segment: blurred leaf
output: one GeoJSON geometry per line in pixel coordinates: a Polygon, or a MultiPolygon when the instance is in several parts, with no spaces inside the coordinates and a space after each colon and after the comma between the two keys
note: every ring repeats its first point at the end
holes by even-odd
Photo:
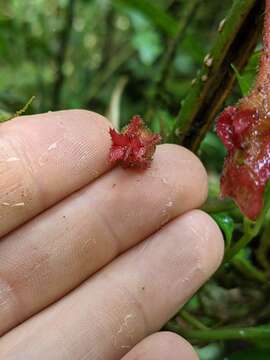
{"type": "Polygon", "coordinates": [[[270,205],[270,179],[269,179],[266,186],[264,194],[264,203],[263,216],[265,216],[269,209],[270,205]]]}
{"type": "Polygon", "coordinates": [[[225,213],[218,213],[214,214],[211,214],[211,215],[215,221],[216,221],[223,233],[225,237],[226,248],[229,248],[231,244],[232,237],[234,229],[234,222],[232,218],[228,215],[225,213]]]}
{"type": "Polygon", "coordinates": [[[117,82],[112,94],[110,103],[107,115],[107,117],[110,121],[112,123],[113,127],[119,130],[120,128],[120,123],[121,105],[121,101],[124,90],[126,85],[128,81],[127,77],[124,76],[119,78],[118,82],[117,82]]]}
{"type": "Polygon", "coordinates": [[[12,115],[11,113],[5,111],[0,109],[0,123],[3,122],[4,122],[10,119],[12,115]]]}
{"type": "Polygon", "coordinates": [[[157,33],[151,30],[144,30],[134,35],[132,43],[133,43],[134,48],[138,51],[141,61],[146,65],[152,65],[162,51],[162,47],[160,39],[157,33]]]}
{"type": "Polygon", "coordinates": [[[207,283],[201,290],[199,294],[200,296],[201,303],[203,307],[205,315],[223,322],[226,321],[232,322],[234,320],[244,318],[249,314],[251,310],[255,311],[263,304],[264,296],[259,289],[245,288],[236,287],[228,289],[221,286],[217,283],[212,280],[207,283]]]}
{"type": "Polygon", "coordinates": [[[207,169],[216,172],[221,172],[221,171],[223,167],[224,158],[226,154],[226,151],[224,146],[220,140],[215,133],[211,132],[208,132],[201,144],[200,147],[199,151],[199,155],[200,157],[207,169]]]}
{"type": "Polygon", "coordinates": [[[200,306],[200,300],[198,294],[195,294],[185,305],[184,309],[189,310],[187,311],[195,312],[199,310],[200,306]]]}
{"type": "Polygon", "coordinates": [[[199,356],[200,360],[220,360],[222,355],[224,351],[223,347],[221,343],[213,343],[201,348],[196,349],[196,351],[199,356]]]}
{"type": "Polygon", "coordinates": [[[194,69],[194,61],[191,55],[183,51],[177,56],[176,57],[174,63],[176,70],[183,73],[191,73],[194,69]]]}
{"type": "Polygon", "coordinates": [[[202,48],[202,44],[201,44],[197,34],[188,33],[183,41],[182,45],[183,47],[189,54],[192,58],[194,62],[200,64],[205,55],[205,50],[203,46],[202,48]]]}
{"type": "Polygon", "coordinates": [[[234,71],[241,91],[243,96],[249,95],[248,94],[254,81],[257,71],[260,56],[260,52],[256,51],[251,57],[246,67],[242,73],[239,73],[238,69],[232,64],[231,65],[234,71]]]}
{"type": "Polygon", "coordinates": [[[145,0],[116,0],[114,1],[124,7],[131,8],[142,13],[146,17],[158,28],[168,35],[172,37],[176,35],[178,27],[177,21],[167,13],[159,7],[152,2],[145,0]]]}
{"type": "Polygon", "coordinates": [[[242,95],[245,96],[247,95],[251,86],[250,82],[249,84],[249,79],[245,76],[241,75],[237,69],[232,63],[231,66],[235,73],[239,86],[241,90],[242,95]]]}
{"type": "Polygon", "coordinates": [[[162,141],[165,142],[167,137],[171,131],[174,125],[175,118],[170,115],[165,109],[161,109],[156,112],[155,116],[151,121],[151,130],[154,132],[159,133],[162,137],[162,141]]]}

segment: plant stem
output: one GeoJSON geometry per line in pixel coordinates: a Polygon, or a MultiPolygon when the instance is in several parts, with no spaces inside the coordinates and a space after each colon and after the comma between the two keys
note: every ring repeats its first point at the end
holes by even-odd
{"type": "Polygon", "coordinates": [[[35,99],[35,96],[32,96],[27,102],[22,109],[16,111],[15,116],[20,116],[24,114],[35,99]]]}
{"type": "Polygon", "coordinates": [[[98,75],[93,81],[91,85],[90,92],[86,105],[87,108],[91,108],[91,103],[93,99],[98,93],[100,91],[102,87],[119,68],[134,54],[135,54],[135,50],[132,48],[125,45],[122,50],[118,52],[117,56],[111,59],[110,63],[109,63],[107,68],[100,74],[100,72],[98,75]]]}
{"type": "Polygon", "coordinates": [[[232,200],[227,198],[228,199],[219,200],[221,199],[210,197],[209,196],[207,200],[204,204],[201,209],[206,212],[209,213],[217,213],[222,212],[229,211],[235,208],[235,205],[232,200]]]}
{"type": "Polygon", "coordinates": [[[236,246],[234,246],[228,250],[227,254],[225,255],[224,262],[228,262],[243,248],[249,244],[249,243],[253,238],[254,237],[252,233],[245,233],[235,245],[236,246]]]}
{"type": "Polygon", "coordinates": [[[200,330],[184,329],[179,327],[177,324],[170,322],[166,325],[165,329],[179,334],[189,339],[196,340],[214,341],[217,340],[233,340],[237,339],[246,340],[252,340],[258,339],[268,341],[270,340],[270,328],[261,326],[262,327],[253,327],[245,328],[247,327],[223,328],[200,330]]]}
{"type": "Polygon", "coordinates": [[[52,91],[52,109],[57,110],[60,105],[62,88],[64,83],[64,78],[63,65],[65,61],[71,33],[74,17],[74,12],[76,0],[69,0],[67,7],[65,18],[65,22],[62,30],[59,34],[59,47],[58,51],[56,55],[56,75],[55,80],[52,91]]]}
{"type": "Polygon", "coordinates": [[[124,76],[120,77],[113,91],[108,111],[106,117],[108,118],[115,129],[120,130],[120,105],[122,96],[126,85],[128,81],[128,77],[124,76]]]}
{"type": "Polygon", "coordinates": [[[195,328],[203,330],[208,329],[207,326],[206,326],[194,316],[187,311],[185,310],[181,310],[179,315],[180,315],[181,319],[182,318],[191,325],[195,328]]]}
{"type": "Polygon", "coordinates": [[[262,11],[263,0],[235,0],[230,12],[220,25],[218,32],[219,34],[211,52],[205,57],[203,66],[186,97],[182,103],[182,107],[177,118],[176,125],[170,137],[170,141],[183,144],[194,151],[197,151],[202,140],[207,132],[212,126],[213,120],[231,91],[235,80],[235,75],[231,68],[230,64],[232,63],[241,71],[246,64],[256,44],[260,34],[261,24],[260,18],[262,11]]]}
{"type": "Polygon", "coordinates": [[[104,22],[105,31],[105,35],[103,41],[103,45],[101,42],[102,52],[101,50],[102,55],[102,59],[98,69],[101,73],[103,70],[107,65],[110,61],[112,57],[115,52],[115,37],[114,24],[116,16],[114,9],[114,8],[111,2],[110,1],[107,5],[104,22]]]}
{"type": "Polygon", "coordinates": [[[270,70],[270,63],[269,59],[270,53],[270,31],[269,33],[270,27],[270,0],[265,0],[265,12],[264,21],[263,42],[263,49],[262,54],[260,60],[259,72],[256,80],[256,84],[255,88],[261,86],[262,86],[266,83],[268,84],[269,82],[268,77],[270,70]]]}
{"type": "Polygon", "coordinates": [[[261,229],[268,211],[270,208],[270,179],[267,184],[264,196],[265,201],[263,209],[259,217],[255,223],[246,218],[244,220],[244,233],[242,237],[240,239],[235,245],[235,246],[229,249],[225,256],[224,262],[228,262],[243,248],[249,244],[252,240],[254,238],[258,235],[261,229]]]}
{"type": "Polygon", "coordinates": [[[16,117],[20,116],[24,114],[35,99],[35,96],[32,96],[23,107],[15,112],[15,114],[8,114],[7,112],[6,116],[0,116],[0,122],[2,122],[10,120],[16,117]]]}
{"type": "Polygon", "coordinates": [[[165,54],[162,60],[161,67],[160,75],[157,80],[153,91],[154,95],[150,100],[150,104],[149,108],[145,117],[146,123],[150,124],[152,118],[155,113],[157,104],[162,97],[162,93],[166,84],[166,82],[170,74],[171,66],[176,54],[177,48],[183,39],[187,28],[190,23],[194,17],[196,12],[198,8],[201,3],[201,0],[195,0],[192,2],[187,2],[187,8],[185,14],[181,17],[176,35],[176,36],[168,41],[167,49],[165,50],[165,54]]]}
{"type": "Polygon", "coordinates": [[[237,269],[242,273],[249,278],[250,278],[264,284],[268,282],[268,278],[266,274],[263,272],[259,270],[249,262],[249,261],[242,257],[237,257],[237,256],[232,259],[232,263],[235,267],[237,269]]]}
{"type": "Polygon", "coordinates": [[[261,237],[260,244],[256,254],[257,259],[261,266],[268,272],[270,272],[270,264],[268,258],[268,251],[270,248],[270,220],[266,225],[266,226],[263,233],[261,237]]]}

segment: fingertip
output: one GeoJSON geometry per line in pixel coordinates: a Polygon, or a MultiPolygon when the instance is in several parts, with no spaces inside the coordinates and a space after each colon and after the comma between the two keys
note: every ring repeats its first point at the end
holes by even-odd
{"type": "Polygon", "coordinates": [[[193,232],[196,243],[194,250],[197,254],[197,267],[201,271],[204,278],[206,280],[215,272],[220,265],[222,261],[224,254],[224,241],[222,233],[215,221],[208,214],[201,210],[195,209],[183,215],[182,220],[186,221],[188,225],[190,232],[193,232]]]}
{"type": "Polygon", "coordinates": [[[189,343],[185,339],[178,335],[174,333],[170,332],[159,332],[149,336],[143,340],[138,344],[128,353],[121,360],[161,360],[165,359],[176,360],[182,359],[189,360],[198,360],[198,357],[195,351],[189,343]]]}
{"type": "MultiPolygon", "coordinates": [[[[208,180],[207,173],[203,165],[197,156],[189,150],[181,146],[174,144],[163,144],[158,146],[154,159],[153,166],[158,167],[158,171],[164,176],[168,178],[168,181],[178,194],[179,202],[183,208],[191,209],[200,207],[206,200],[208,192],[208,180]]],[[[179,213],[178,209],[176,209],[176,215],[180,214],[179,213]]]]}

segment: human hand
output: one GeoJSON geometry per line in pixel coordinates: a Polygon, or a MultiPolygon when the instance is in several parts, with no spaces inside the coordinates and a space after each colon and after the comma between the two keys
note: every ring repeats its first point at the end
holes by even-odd
{"type": "Polygon", "coordinates": [[[72,110],[18,118],[0,125],[0,182],[1,186],[0,205],[0,336],[0,359],[5,360],[59,359],[70,360],[125,360],[198,359],[189,344],[179,336],[167,332],[156,333],[209,277],[220,264],[223,252],[223,241],[219,229],[207,214],[195,209],[204,202],[207,192],[207,176],[201,164],[190,151],[175,145],[158,145],[150,170],[140,171],[118,168],[111,169],[107,159],[110,147],[109,124],[102,116],[86,111],[72,110]]]}

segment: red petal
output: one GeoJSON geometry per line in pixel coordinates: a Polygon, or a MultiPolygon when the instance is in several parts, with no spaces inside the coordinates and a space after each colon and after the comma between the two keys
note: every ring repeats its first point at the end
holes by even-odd
{"type": "Polygon", "coordinates": [[[224,144],[227,149],[229,150],[233,149],[234,146],[233,141],[233,116],[236,112],[238,110],[234,107],[227,107],[222,113],[219,117],[217,123],[216,127],[216,131],[218,135],[224,144]]]}
{"type": "Polygon", "coordinates": [[[124,157],[125,153],[125,148],[116,146],[112,146],[112,147],[109,154],[109,161],[113,163],[118,161],[120,160],[124,157]]]}
{"type": "Polygon", "coordinates": [[[263,205],[263,198],[264,186],[258,185],[256,179],[253,175],[252,170],[249,166],[245,165],[237,165],[232,157],[228,157],[225,166],[223,175],[221,179],[221,192],[222,196],[229,196],[233,198],[240,208],[243,213],[249,218],[253,220],[259,215],[263,205]]]}
{"type": "Polygon", "coordinates": [[[263,206],[263,200],[264,190],[267,182],[270,177],[270,122],[268,117],[264,114],[252,109],[241,110],[237,109],[229,114],[226,109],[224,114],[220,116],[217,127],[219,135],[229,151],[225,162],[223,174],[221,181],[221,190],[222,196],[229,196],[233,198],[239,206],[243,213],[252,220],[256,219],[259,215],[263,206]],[[225,129],[229,129],[229,135],[225,133],[225,129]]]}
{"type": "Polygon", "coordinates": [[[110,128],[110,133],[112,140],[112,145],[110,151],[109,157],[109,161],[113,163],[117,162],[121,164],[124,168],[130,167],[134,167],[142,169],[149,167],[155,150],[156,144],[160,143],[161,137],[157,134],[153,134],[145,127],[142,119],[138,116],[134,116],[126,129],[124,129],[123,133],[118,133],[114,130],[110,128]]]}
{"type": "Polygon", "coordinates": [[[131,137],[134,136],[138,135],[138,133],[144,125],[142,118],[138,115],[135,115],[131,120],[131,121],[128,126],[124,132],[126,134],[131,137]]]}
{"type": "Polygon", "coordinates": [[[129,140],[128,136],[127,136],[123,134],[119,134],[116,130],[112,129],[109,130],[109,131],[114,145],[121,146],[127,146],[129,144],[129,140]]]}

